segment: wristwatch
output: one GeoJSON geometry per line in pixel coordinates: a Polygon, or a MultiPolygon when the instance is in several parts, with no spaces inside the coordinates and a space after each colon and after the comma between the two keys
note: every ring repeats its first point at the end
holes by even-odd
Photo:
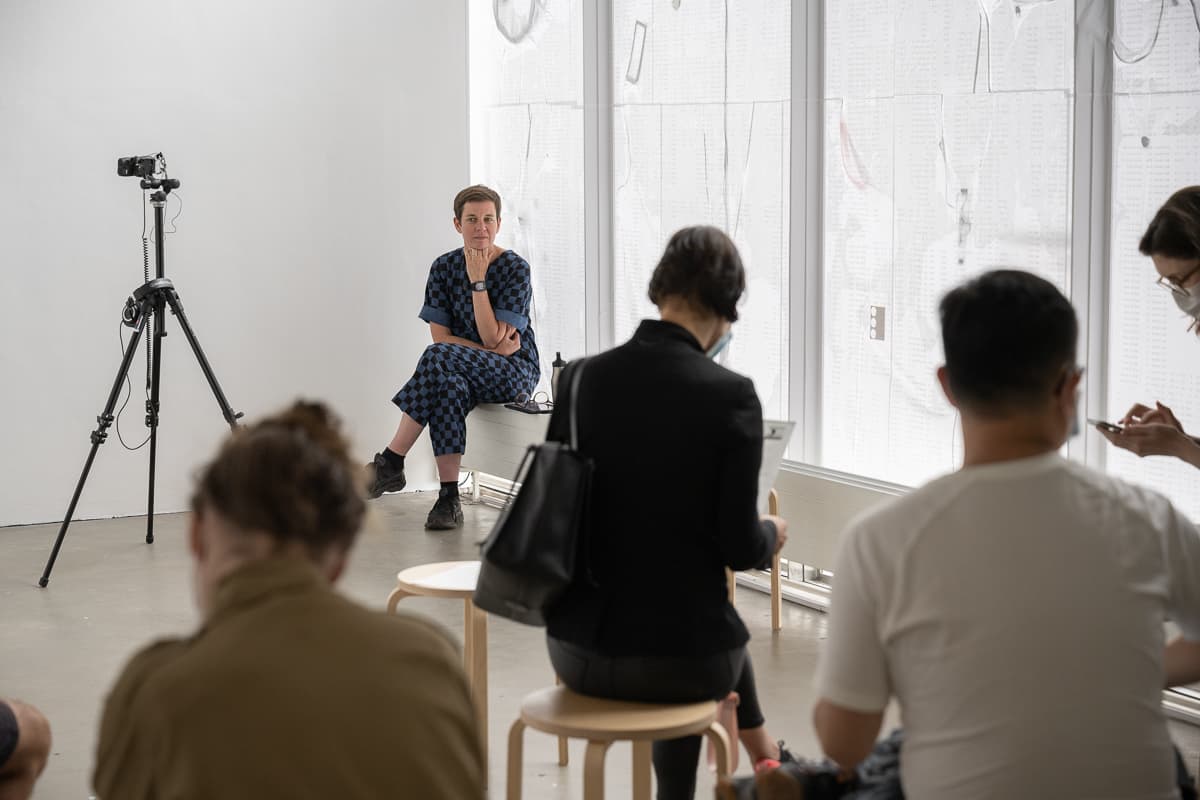
{"type": "Polygon", "coordinates": [[[486,281],[478,281],[471,283],[471,291],[478,292],[482,292],[486,291],[486,281]]]}

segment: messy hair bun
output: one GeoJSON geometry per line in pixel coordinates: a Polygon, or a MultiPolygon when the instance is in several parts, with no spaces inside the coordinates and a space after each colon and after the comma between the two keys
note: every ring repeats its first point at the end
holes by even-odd
{"type": "Polygon", "coordinates": [[[334,546],[349,547],[361,527],[366,509],[360,472],[350,460],[349,446],[341,430],[341,422],[322,402],[296,401],[290,408],[233,432],[221,446],[215,458],[200,472],[191,505],[196,513],[211,508],[240,529],[263,532],[281,542],[299,541],[313,554],[319,554],[334,546]]]}

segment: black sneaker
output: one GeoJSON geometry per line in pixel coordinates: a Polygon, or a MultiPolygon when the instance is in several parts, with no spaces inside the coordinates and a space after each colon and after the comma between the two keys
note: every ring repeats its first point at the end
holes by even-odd
{"type": "Polygon", "coordinates": [[[374,456],[373,462],[365,467],[368,498],[377,498],[388,492],[398,492],[406,486],[406,480],[403,468],[394,468],[381,452],[374,456]]]}
{"type": "Polygon", "coordinates": [[[450,530],[460,528],[465,524],[459,496],[440,495],[429,515],[425,524],[426,530],[450,530]]]}

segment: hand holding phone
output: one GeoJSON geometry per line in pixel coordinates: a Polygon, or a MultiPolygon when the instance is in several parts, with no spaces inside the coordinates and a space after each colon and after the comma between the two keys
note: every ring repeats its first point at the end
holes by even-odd
{"type": "Polygon", "coordinates": [[[1088,424],[1093,426],[1102,431],[1110,433],[1118,434],[1123,432],[1123,428],[1116,424],[1102,420],[1088,418],[1088,424]]]}

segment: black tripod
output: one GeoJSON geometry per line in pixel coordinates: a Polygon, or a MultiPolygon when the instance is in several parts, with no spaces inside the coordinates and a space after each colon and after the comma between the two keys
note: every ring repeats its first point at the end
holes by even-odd
{"type": "Polygon", "coordinates": [[[150,431],[147,526],[146,543],[153,543],[155,472],[163,339],[167,334],[165,323],[165,311],[168,306],[176,317],[227,423],[234,429],[241,414],[233,411],[186,317],[178,294],[171,281],[164,277],[164,210],[168,193],[181,185],[177,179],[152,177],[143,179],[140,184],[143,190],[157,190],[149,197],[154,210],[156,277],[138,288],[127,301],[123,313],[123,321],[134,330],[104,408],[97,418],[98,426],[90,435],[92,445],[39,584],[42,588],[46,586],[99,447],[107,438],[107,429],[114,423],[114,412],[122,384],[126,379],[140,340],[150,319],[153,319],[153,332],[149,341],[150,357],[150,396],[146,403],[146,424],[150,431]]]}

